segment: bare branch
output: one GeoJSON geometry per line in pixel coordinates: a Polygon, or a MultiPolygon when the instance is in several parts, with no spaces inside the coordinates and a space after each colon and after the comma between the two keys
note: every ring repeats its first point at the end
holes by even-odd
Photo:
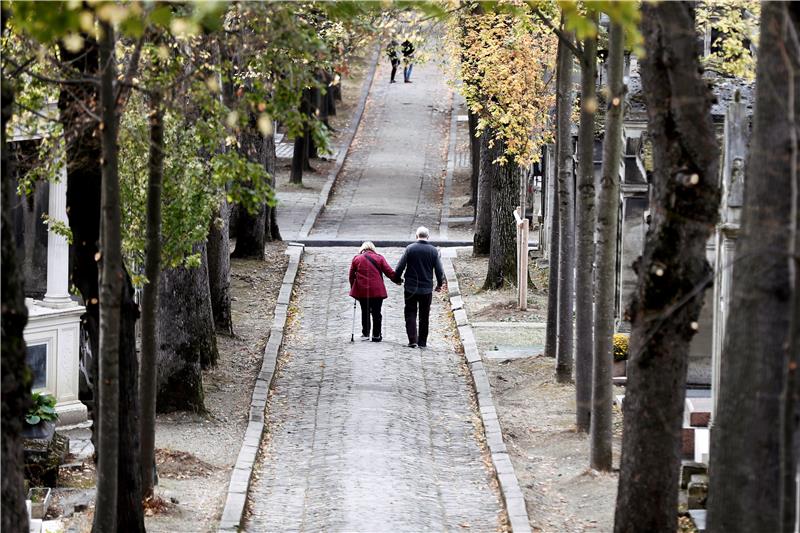
{"type": "Polygon", "coordinates": [[[581,45],[572,41],[567,34],[556,25],[543,13],[537,8],[533,8],[533,12],[545,25],[549,27],[562,43],[569,48],[576,58],[581,59],[583,55],[583,49],[581,45]]]}

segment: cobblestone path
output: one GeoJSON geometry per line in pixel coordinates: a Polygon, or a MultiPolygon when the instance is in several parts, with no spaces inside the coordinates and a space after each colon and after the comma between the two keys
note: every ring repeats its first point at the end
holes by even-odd
{"type": "Polygon", "coordinates": [[[438,64],[415,65],[410,85],[402,82],[402,68],[398,69],[397,83],[389,84],[390,72],[388,61],[382,56],[361,124],[328,203],[310,234],[310,238],[352,238],[370,240],[385,238],[413,238],[414,230],[421,225],[429,227],[436,239],[441,216],[441,204],[443,177],[446,166],[451,98],[451,91],[438,64]]]}
{"type": "MultiPolygon", "coordinates": [[[[480,449],[462,356],[454,350],[444,302],[436,295],[431,314],[431,332],[427,350],[407,348],[402,316],[403,290],[388,282],[389,297],[384,304],[383,343],[349,342],[353,312],[352,299],[348,297],[347,268],[355,250],[338,248],[306,249],[296,302],[296,314],[285,338],[281,367],[274,381],[269,404],[267,442],[250,491],[251,512],[246,531],[343,531],[354,532],[497,531],[501,504],[480,449]]],[[[395,264],[402,250],[394,249],[385,254],[389,263],[395,264]]]]}

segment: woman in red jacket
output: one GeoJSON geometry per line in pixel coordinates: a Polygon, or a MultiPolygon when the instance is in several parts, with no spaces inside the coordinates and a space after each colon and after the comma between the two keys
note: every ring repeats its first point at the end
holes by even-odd
{"type": "Polygon", "coordinates": [[[383,279],[384,274],[391,280],[395,278],[395,273],[383,256],[377,253],[373,242],[367,241],[362,244],[358,255],[353,258],[349,273],[349,280],[351,287],[349,295],[360,302],[362,317],[362,341],[370,340],[370,328],[372,332],[371,341],[376,342],[382,341],[381,326],[382,319],[381,310],[383,300],[388,297],[383,279]],[[370,325],[370,315],[372,319],[372,329],[370,325]]]}

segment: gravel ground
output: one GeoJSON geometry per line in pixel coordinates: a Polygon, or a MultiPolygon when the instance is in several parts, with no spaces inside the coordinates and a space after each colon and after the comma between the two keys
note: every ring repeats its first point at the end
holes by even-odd
{"type": "Polygon", "coordinates": [[[232,259],[232,311],[235,337],[218,335],[219,365],[204,375],[205,400],[207,411],[205,415],[178,413],[159,416],[157,420],[156,446],[160,450],[157,457],[161,474],[157,495],[166,500],[178,500],[166,511],[146,519],[147,530],[154,532],[202,532],[215,530],[224,502],[230,472],[236,460],[247,423],[248,407],[253,385],[260,366],[279,289],[288,261],[283,243],[274,243],[267,246],[266,261],[232,259]]]}
{"type": "MultiPolygon", "coordinates": [[[[599,473],[589,469],[589,444],[587,436],[575,432],[575,390],[573,384],[559,385],[555,380],[555,360],[540,356],[492,361],[484,359],[504,437],[525,497],[533,531],[555,532],[612,531],[617,484],[617,473],[599,473]]],[[[538,354],[544,342],[544,329],[542,324],[546,319],[546,272],[530,267],[534,288],[529,289],[528,312],[521,312],[516,309],[514,288],[509,287],[496,291],[484,291],[480,288],[485,277],[488,259],[472,257],[470,249],[459,250],[455,266],[470,322],[494,322],[494,324],[474,327],[480,353],[497,348],[531,348],[531,354],[538,354]]],[[[614,466],[618,467],[622,417],[621,412],[615,409],[614,466]]]]}

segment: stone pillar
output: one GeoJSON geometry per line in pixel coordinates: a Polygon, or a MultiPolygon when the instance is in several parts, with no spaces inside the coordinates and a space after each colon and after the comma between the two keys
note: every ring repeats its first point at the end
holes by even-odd
{"type": "Polygon", "coordinates": [[[746,105],[739,101],[738,95],[726,110],[724,126],[724,147],[721,177],[722,197],[720,219],[716,232],[716,254],[713,299],[712,360],[712,425],[716,406],[721,364],[723,355],[726,322],[732,287],[732,271],[734,263],[735,245],[739,233],[744,187],[744,166],[747,156],[747,146],[749,126],[746,105]]]}
{"type": "MultiPolygon", "coordinates": [[[[51,229],[48,234],[47,259],[47,291],[41,305],[54,308],[62,308],[76,305],[69,296],[69,246],[66,238],[51,229]]],[[[67,178],[66,167],[62,165],[58,181],[49,183],[49,204],[48,215],[52,220],[61,222],[68,226],[66,207],[66,196],[67,178]]]]}

